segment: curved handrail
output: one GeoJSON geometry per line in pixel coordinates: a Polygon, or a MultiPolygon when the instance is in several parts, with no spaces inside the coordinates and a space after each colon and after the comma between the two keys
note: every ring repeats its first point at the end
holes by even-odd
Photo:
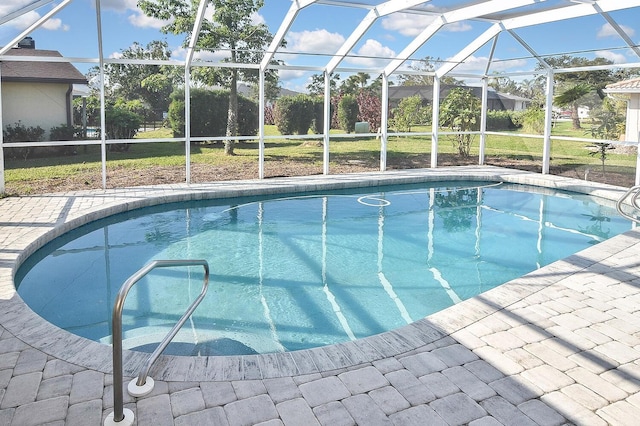
{"type": "Polygon", "coordinates": [[[122,338],[122,313],[125,299],[129,291],[135,284],[152,270],[159,267],[192,266],[203,265],[205,272],[204,281],[202,291],[156,349],[150,356],[144,369],[143,374],[139,375],[137,385],[142,385],[146,382],[148,371],[161,353],[175,336],[184,323],[197,307],[205,295],[208,288],[209,278],[209,266],[205,260],[154,260],[129,277],[122,286],[117,294],[113,309],[112,323],[113,375],[114,408],[113,419],[117,423],[124,419],[123,396],[122,338]]]}
{"type": "Polygon", "coordinates": [[[628,213],[623,210],[622,206],[632,193],[633,195],[630,200],[630,204],[636,211],[640,211],[640,185],[637,185],[630,188],[620,197],[616,203],[616,208],[619,214],[624,217],[636,223],[640,223],[640,219],[628,213]]]}

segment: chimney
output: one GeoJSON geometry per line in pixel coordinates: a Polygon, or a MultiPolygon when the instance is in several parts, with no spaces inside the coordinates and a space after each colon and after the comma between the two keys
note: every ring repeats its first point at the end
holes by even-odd
{"type": "Polygon", "coordinates": [[[35,39],[34,41],[32,37],[26,37],[19,42],[18,43],[18,48],[25,49],[35,49],[35,39]]]}

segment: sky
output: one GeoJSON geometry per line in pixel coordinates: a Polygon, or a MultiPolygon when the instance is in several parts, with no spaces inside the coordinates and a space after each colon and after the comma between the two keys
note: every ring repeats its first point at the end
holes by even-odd
{"type": "MultiPolygon", "coordinates": [[[[539,55],[570,53],[587,58],[602,57],[619,64],[640,62],[640,58],[628,47],[607,21],[600,16],[594,16],[517,29],[515,34],[539,55]]],[[[366,15],[368,9],[325,5],[312,5],[300,12],[286,36],[288,53],[277,56],[288,65],[304,67],[323,67],[366,15]]],[[[160,29],[164,23],[144,15],[137,6],[137,0],[101,0],[101,21],[103,37],[103,49],[105,57],[115,58],[135,42],[145,45],[154,40],[166,40],[172,52],[172,59],[184,59],[183,36],[163,34],[160,29]]],[[[57,50],[67,57],[78,58],[98,58],[97,20],[94,0],[74,0],[70,4],[29,35],[35,40],[37,49],[57,50]]],[[[412,15],[404,13],[395,13],[378,19],[353,49],[354,57],[348,57],[341,63],[340,67],[368,70],[381,70],[388,61],[403,50],[434,18],[429,15],[412,15]]],[[[402,67],[417,66],[415,61],[428,57],[448,60],[490,27],[490,23],[478,21],[464,21],[450,24],[427,41],[402,67]]],[[[509,33],[503,33],[498,38],[493,56],[491,73],[514,73],[534,70],[536,65],[529,51],[509,33]]],[[[0,24],[0,46],[4,46],[18,36],[33,22],[59,4],[59,0],[0,24]]],[[[252,17],[253,21],[266,24],[272,33],[276,33],[291,4],[291,0],[264,0],[264,6],[252,17]]],[[[640,6],[626,10],[611,12],[610,16],[620,25],[635,44],[640,36],[640,6]]],[[[484,72],[493,43],[488,43],[455,68],[454,73],[476,74],[484,72]]],[[[320,71],[288,69],[279,71],[281,87],[303,92],[312,75],[320,71]]],[[[0,7],[0,22],[9,14],[30,4],[36,0],[2,0],[0,7]]],[[[432,0],[424,3],[424,10],[437,11],[454,4],[467,4],[471,0],[432,0]]],[[[218,60],[225,52],[207,53],[197,54],[203,60],[218,60]]],[[[95,64],[73,62],[83,73],[95,64]]],[[[358,0],[362,4],[377,5],[384,0],[358,0]]],[[[548,4],[564,4],[567,0],[546,0],[548,4]]],[[[351,72],[340,72],[342,79],[346,79],[351,72]]]]}

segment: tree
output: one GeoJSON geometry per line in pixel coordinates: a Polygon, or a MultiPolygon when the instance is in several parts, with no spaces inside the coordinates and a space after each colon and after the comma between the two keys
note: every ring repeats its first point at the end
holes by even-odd
{"type": "Polygon", "coordinates": [[[578,114],[579,102],[583,97],[592,91],[592,86],[584,83],[578,83],[569,87],[561,93],[554,97],[554,104],[560,107],[570,107],[572,112],[571,111],[572,125],[573,129],[581,129],[580,119],[578,114]]]}
{"type": "MultiPolygon", "coordinates": [[[[265,79],[264,91],[265,93],[265,100],[273,102],[277,100],[280,96],[281,88],[278,81],[273,79],[265,79]]],[[[251,84],[249,98],[257,102],[259,98],[259,84],[251,84]]]]}
{"type": "MultiPolygon", "coordinates": [[[[169,98],[176,80],[179,78],[174,71],[173,67],[168,66],[154,65],[106,64],[105,69],[106,79],[114,95],[121,97],[128,101],[141,100],[153,111],[168,111],[169,98]]],[[[152,41],[145,46],[135,42],[128,48],[122,51],[122,59],[131,59],[168,60],[171,54],[166,41],[152,41]]]]}
{"type": "Polygon", "coordinates": [[[544,79],[536,78],[530,79],[525,79],[521,81],[518,85],[518,94],[523,97],[532,100],[532,104],[544,105],[545,101],[545,88],[546,84],[544,79]]]}
{"type": "Polygon", "coordinates": [[[357,120],[359,113],[359,109],[357,101],[355,97],[351,95],[344,95],[340,100],[338,106],[338,119],[341,127],[348,133],[355,132],[355,124],[357,120]]]}
{"type": "MultiPolygon", "coordinates": [[[[402,74],[398,75],[399,85],[403,85],[407,86],[412,85],[424,85],[428,86],[433,85],[434,77],[432,75],[436,68],[436,64],[443,64],[446,62],[438,58],[434,58],[430,56],[426,56],[423,60],[410,64],[409,68],[415,71],[426,73],[424,74],[402,74]]],[[[441,84],[450,85],[461,85],[462,82],[450,76],[443,76],[441,79],[441,84]]]]}
{"type": "Polygon", "coordinates": [[[341,92],[345,94],[352,95],[356,95],[363,89],[367,87],[367,83],[370,78],[369,74],[363,72],[359,72],[359,73],[349,76],[342,84],[340,88],[341,92]]]}
{"type": "MultiPolygon", "coordinates": [[[[230,55],[224,61],[236,64],[259,62],[272,36],[265,24],[257,24],[253,22],[253,16],[264,4],[264,0],[209,0],[210,5],[214,7],[210,20],[205,18],[197,38],[196,49],[209,51],[224,50],[230,55]]],[[[137,4],[146,15],[169,22],[160,29],[165,33],[185,34],[185,47],[191,38],[196,36],[192,32],[198,5],[188,0],[142,0],[137,4]]],[[[226,136],[232,138],[238,136],[238,94],[237,87],[240,77],[243,81],[256,82],[258,75],[257,70],[244,69],[235,67],[227,68],[199,67],[194,70],[194,78],[208,85],[221,85],[230,89],[229,108],[227,114],[227,127],[226,136]]],[[[225,140],[225,154],[233,155],[234,139],[225,140]]],[[[277,80],[277,72],[271,70],[265,77],[277,80]]]]}
{"type": "MultiPolygon", "coordinates": [[[[572,110],[572,120],[574,129],[581,129],[578,113],[578,108],[580,104],[589,106],[592,108],[605,97],[603,90],[607,84],[615,81],[613,72],[609,69],[601,69],[603,70],[559,72],[554,74],[555,84],[561,93],[556,97],[560,102],[567,101],[561,105],[571,106],[572,110]],[[592,91],[598,94],[599,102],[594,94],[594,99],[579,99],[587,95],[592,91]],[[589,87],[589,91],[584,90],[589,87]]],[[[610,65],[614,63],[601,57],[593,59],[589,59],[582,57],[574,57],[567,55],[563,55],[544,59],[552,68],[556,69],[577,68],[589,66],[610,65]]],[[[542,68],[541,64],[538,68],[542,68]]]]}
{"type": "Polygon", "coordinates": [[[461,88],[453,88],[442,102],[440,116],[441,124],[459,133],[454,136],[454,142],[457,146],[458,152],[462,157],[468,157],[470,153],[470,148],[473,136],[472,134],[466,133],[477,129],[480,118],[480,101],[471,91],[461,88]]]}
{"type": "MultiPolygon", "coordinates": [[[[324,74],[315,74],[311,76],[311,81],[306,87],[310,95],[318,95],[323,96],[325,87],[324,74]]],[[[331,73],[329,82],[331,98],[338,93],[338,84],[340,80],[340,75],[331,73]]]]}
{"type": "Polygon", "coordinates": [[[520,95],[520,91],[517,83],[510,78],[506,76],[497,76],[491,78],[488,84],[491,87],[497,92],[504,93],[516,94],[520,95]]]}
{"type": "Polygon", "coordinates": [[[600,139],[617,140],[625,133],[626,122],[626,110],[627,106],[624,100],[615,99],[607,97],[602,103],[601,107],[591,112],[591,116],[594,120],[591,127],[590,132],[592,137],[600,139]]]}
{"type": "Polygon", "coordinates": [[[410,97],[404,98],[400,101],[397,107],[392,110],[393,117],[390,121],[392,126],[399,132],[410,132],[413,125],[428,123],[429,119],[429,115],[431,112],[431,108],[423,106],[423,101],[419,95],[415,95],[410,97]]]}

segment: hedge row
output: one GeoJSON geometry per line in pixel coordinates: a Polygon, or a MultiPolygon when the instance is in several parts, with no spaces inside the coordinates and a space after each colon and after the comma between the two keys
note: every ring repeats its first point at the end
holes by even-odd
{"type": "MultiPolygon", "coordinates": [[[[226,136],[229,101],[229,91],[221,90],[191,89],[190,97],[191,136],[197,137],[208,136],[226,136]]],[[[243,136],[256,135],[258,130],[258,108],[256,103],[242,96],[238,96],[238,135],[243,136]]],[[[185,133],[185,94],[183,90],[179,90],[172,93],[168,114],[169,123],[175,137],[183,137],[185,133]]]]}

